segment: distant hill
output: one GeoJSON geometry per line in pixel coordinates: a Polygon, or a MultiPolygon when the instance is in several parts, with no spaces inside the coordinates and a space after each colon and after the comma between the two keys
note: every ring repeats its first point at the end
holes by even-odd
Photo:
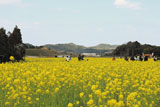
{"type": "Polygon", "coordinates": [[[54,56],[57,52],[47,50],[41,49],[26,49],[26,56],[54,56]]]}
{"type": "MultiPolygon", "coordinates": [[[[71,53],[62,52],[58,52],[54,50],[50,50],[45,48],[36,48],[32,49],[26,49],[26,56],[33,56],[46,57],[54,57],[58,55],[70,55],[71,53]]],[[[76,55],[72,53],[72,56],[76,56],[76,55]]]]}
{"type": "Polygon", "coordinates": [[[38,48],[42,48],[42,46],[36,46],[29,43],[24,43],[24,47],[27,49],[31,49],[38,48]]]}
{"type": "Polygon", "coordinates": [[[79,45],[77,45],[73,43],[69,43],[67,44],[54,44],[56,45],[52,44],[45,45],[42,47],[47,47],[47,48],[52,50],[52,49],[57,51],[64,52],[71,52],[79,54],[80,53],[91,53],[104,54],[106,52],[114,51],[112,50],[115,49],[117,46],[114,45],[102,44],[95,46],[91,47],[87,47],[79,45]]]}
{"type": "Polygon", "coordinates": [[[50,44],[45,45],[42,47],[47,47],[49,49],[58,51],[63,52],[71,52],[78,53],[85,49],[86,49],[86,47],[74,44],[75,43],[69,43],[67,44],[54,44],[56,45],[50,44]]]}
{"type": "Polygon", "coordinates": [[[157,56],[160,56],[160,46],[156,46],[145,44],[143,45],[136,41],[134,42],[129,42],[125,44],[119,45],[121,46],[116,45],[102,44],[96,45],[98,46],[86,47],[81,45],[77,45],[73,43],[59,44],[49,44],[41,46],[35,46],[31,44],[24,44],[26,48],[26,55],[31,56],[50,56],[63,55],[67,55],[72,54],[76,56],[77,55],[83,53],[95,53],[101,55],[108,55],[125,56],[141,55],[142,53],[149,54],[153,53],[157,56]]]}
{"type": "Polygon", "coordinates": [[[99,44],[99,45],[91,47],[89,47],[89,48],[101,50],[113,50],[117,48],[119,46],[117,45],[104,44],[99,44]]]}

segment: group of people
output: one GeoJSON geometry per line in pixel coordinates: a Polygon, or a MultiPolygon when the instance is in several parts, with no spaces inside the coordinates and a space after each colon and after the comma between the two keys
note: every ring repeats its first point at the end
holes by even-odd
{"type": "Polygon", "coordinates": [[[154,57],[154,59],[153,57],[154,61],[160,61],[160,57],[154,57]]]}
{"type": "MultiPolygon", "coordinates": [[[[125,56],[124,59],[124,60],[129,61],[130,58],[130,62],[131,61],[148,61],[149,57],[147,56],[132,56],[129,58],[130,57],[125,56]]],[[[80,55],[79,53],[78,57],[78,61],[83,61],[85,56],[84,55],[80,55]]],[[[160,57],[153,57],[153,60],[156,61],[160,61],[160,57]]],[[[66,60],[68,63],[71,59],[71,56],[66,56],[66,60]]],[[[117,59],[114,57],[113,56],[112,61],[115,61],[117,59]]],[[[85,60],[88,61],[88,60],[89,59],[85,60]]],[[[122,58],[121,56],[120,58],[122,58]]]]}
{"type": "Polygon", "coordinates": [[[78,55],[78,61],[84,60],[84,55],[78,55]]]}
{"type": "MultiPolygon", "coordinates": [[[[84,60],[84,57],[86,56],[82,55],[78,55],[78,61],[80,61],[84,60]]],[[[72,59],[71,56],[66,56],[66,61],[68,62],[72,59]]],[[[89,59],[85,60],[88,61],[88,60],[89,59]]]]}
{"type": "MultiPolygon", "coordinates": [[[[131,58],[130,56],[130,60],[133,61],[148,61],[149,57],[147,56],[136,56],[134,57],[133,55],[131,58]]],[[[153,60],[156,61],[160,61],[160,58],[154,57],[153,56],[153,60]]],[[[127,61],[128,61],[129,59],[126,55],[124,59],[127,61]]]]}
{"type": "MultiPolygon", "coordinates": [[[[139,56],[131,56],[130,59],[132,61],[144,61],[142,60],[147,61],[148,61],[148,56],[143,56],[145,57],[139,56]]],[[[129,60],[129,59],[126,55],[124,59],[127,61],[129,60]]]]}

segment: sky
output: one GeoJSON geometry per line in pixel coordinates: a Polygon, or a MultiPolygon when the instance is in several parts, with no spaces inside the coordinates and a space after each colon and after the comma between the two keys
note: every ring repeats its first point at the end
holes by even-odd
{"type": "Polygon", "coordinates": [[[126,43],[129,41],[138,41],[143,44],[148,43],[146,44],[159,45],[160,47],[160,5],[160,0],[0,0],[0,27],[4,27],[7,31],[12,31],[16,24],[21,30],[23,41],[25,43],[30,43],[36,45],[52,44],[63,43],[70,43],[70,42],[81,45],[89,46],[93,46],[102,43],[110,44],[114,45],[114,44],[118,45],[126,43]]]}

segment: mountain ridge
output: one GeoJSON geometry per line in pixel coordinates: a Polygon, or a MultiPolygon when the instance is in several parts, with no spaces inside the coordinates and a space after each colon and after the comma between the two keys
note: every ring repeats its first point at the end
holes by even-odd
{"type": "MultiPolygon", "coordinates": [[[[50,50],[55,50],[59,52],[67,52],[79,54],[84,53],[90,53],[103,54],[107,52],[110,52],[114,50],[119,45],[114,45],[106,44],[102,43],[104,44],[99,44],[95,46],[91,46],[89,47],[81,45],[78,45],[74,43],[61,43],[57,44],[48,44],[40,46],[38,48],[48,48],[50,50]]],[[[34,46],[31,44],[25,43],[27,44],[25,44],[28,49],[28,47],[31,48],[29,47],[33,48],[33,47],[37,48],[37,47],[38,46],[34,46]]]]}
{"type": "Polygon", "coordinates": [[[89,47],[91,48],[100,50],[103,49],[101,50],[106,49],[106,50],[110,49],[113,50],[111,49],[115,49],[119,46],[117,45],[113,45],[101,43],[102,44],[99,44],[95,46],[89,47]]]}
{"type": "Polygon", "coordinates": [[[77,45],[73,43],[66,43],[62,44],[49,44],[43,45],[43,47],[47,47],[47,48],[52,50],[52,49],[54,50],[68,52],[79,53],[77,54],[82,53],[93,53],[102,54],[109,51],[114,51],[112,50],[116,49],[117,46],[115,45],[103,44],[95,45],[97,46],[88,47],[81,45],[77,45]]]}

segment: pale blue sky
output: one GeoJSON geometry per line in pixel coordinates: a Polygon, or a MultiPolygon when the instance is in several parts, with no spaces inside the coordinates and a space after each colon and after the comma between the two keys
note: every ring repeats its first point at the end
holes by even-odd
{"type": "Polygon", "coordinates": [[[121,44],[125,43],[129,41],[134,41],[136,40],[142,43],[146,43],[156,45],[160,45],[160,8],[159,3],[160,5],[160,0],[0,0],[0,26],[5,28],[9,31],[13,30],[14,26],[18,25],[22,32],[23,36],[23,42],[27,43],[31,43],[35,45],[53,44],[60,43],[67,43],[72,42],[78,44],[87,46],[91,46],[96,45],[100,43],[117,44],[121,44]]]}

